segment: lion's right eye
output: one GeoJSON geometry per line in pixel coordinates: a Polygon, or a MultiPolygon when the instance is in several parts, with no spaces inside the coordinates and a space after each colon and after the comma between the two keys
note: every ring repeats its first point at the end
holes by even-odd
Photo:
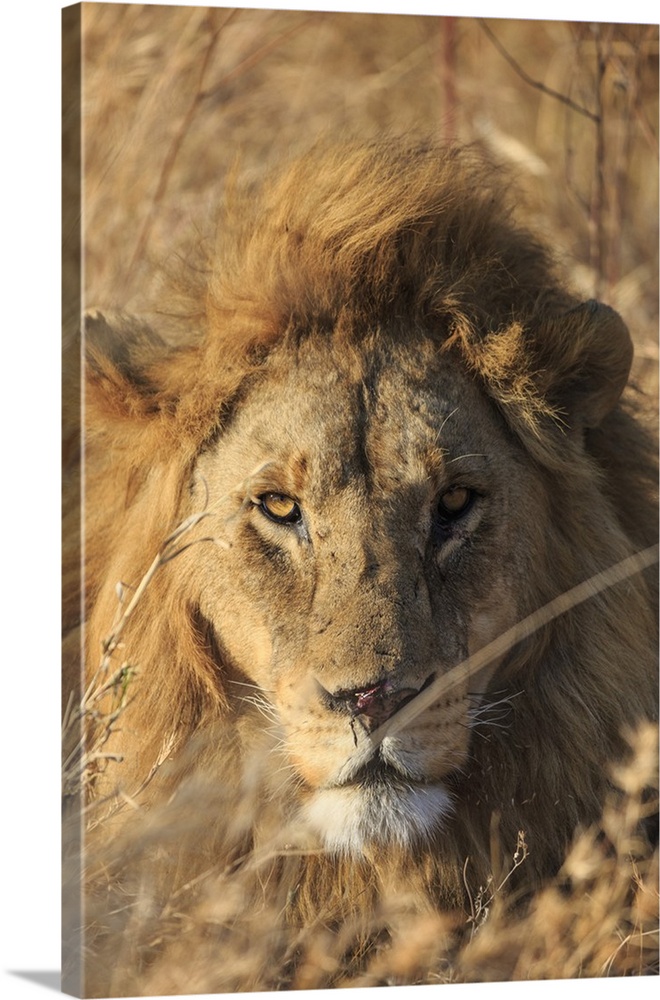
{"type": "Polygon", "coordinates": [[[291,498],[285,495],[277,493],[268,493],[258,497],[258,505],[263,514],[271,520],[280,524],[294,524],[299,522],[302,517],[301,511],[299,505],[291,498]]]}

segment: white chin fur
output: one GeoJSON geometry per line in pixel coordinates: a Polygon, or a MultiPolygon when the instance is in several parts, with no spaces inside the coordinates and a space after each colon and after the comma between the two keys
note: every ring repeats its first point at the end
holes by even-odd
{"type": "Polygon", "coordinates": [[[428,838],[441,826],[451,812],[451,801],[449,795],[441,786],[431,785],[391,788],[385,785],[362,788],[351,785],[316,791],[303,808],[302,817],[307,825],[321,837],[326,848],[333,853],[359,855],[367,844],[395,844],[407,849],[428,838]]]}

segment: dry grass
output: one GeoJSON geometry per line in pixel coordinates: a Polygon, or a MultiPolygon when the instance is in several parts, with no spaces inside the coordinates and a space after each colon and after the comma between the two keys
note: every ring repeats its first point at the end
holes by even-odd
{"type": "MultiPolygon", "coordinates": [[[[348,918],[338,924],[320,911],[312,924],[292,926],[288,918],[290,867],[304,863],[308,851],[283,847],[282,829],[271,830],[256,850],[249,842],[252,829],[269,829],[258,762],[251,761],[237,790],[194,773],[183,780],[176,794],[148,810],[140,807],[137,797],[89,802],[78,816],[76,790],[88,787],[107,760],[101,750],[121,719],[134,672],[120,641],[124,625],[157,572],[187,547],[210,539],[189,540],[189,532],[204,518],[202,514],[187,519],[167,538],[128,603],[119,589],[117,620],[103,647],[99,668],[83,699],[79,716],[70,712],[68,723],[74,733],[81,720],[95,736],[88,749],[84,737],[65,770],[65,796],[72,801],[71,822],[86,829],[84,861],[72,850],[66,875],[74,892],[80,866],[85,872],[85,996],[137,996],[537,980],[658,974],[658,850],[651,850],[639,831],[658,809],[657,729],[650,725],[630,735],[631,757],[612,771],[612,793],[598,825],[578,832],[556,880],[523,907],[507,890],[511,873],[524,865],[529,852],[522,830],[509,858],[492,857],[493,872],[462,913],[420,909],[417,897],[400,893],[383,897],[367,921],[348,918]],[[185,882],[176,876],[178,867],[188,872],[212,826],[212,858],[185,882]]],[[[609,572],[580,587],[560,607],[550,604],[548,613],[560,614],[618,576],[609,572]]]]}
{"type": "MultiPolygon", "coordinates": [[[[367,924],[349,918],[339,925],[327,921],[321,909],[315,922],[300,928],[289,924],[282,875],[287,866],[304,863],[306,851],[282,848],[281,830],[257,850],[242,851],[248,832],[264,821],[258,765],[248,769],[237,791],[193,776],[183,783],[176,795],[152,810],[141,809],[134,800],[89,803],[83,816],[88,833],[85,856],[87,996],[140,996],[352,987],[655,975],[658,971],[658,851],[651,852],[639,835],[640,825],[657,811],[657,732],[651,725],[631,735],[632,757],[613,772],[613,790],[599,825],[578,832],[557,880],[521,909],[506,890],[511,872],[525,864],[527,848],[522,830],[509,858],[493,858],[493,874],[462,913],[420,912],[415,899],[403,893],[383,898],[367,924]],[[161,873],[167,857],[174,868],[194,856],[214,817],[224,817],[216,832],[213,861],[184,883],[161,873]],[[119,810],[124,822],[109,842],[105,833],[119,810]]],[[[106,725],[114,727],[118,715],[109,711],[106,725]]],[[[70,878],[78,878],[73,863],[70,878]]]]}
{"type": "MultiPolygon", "coordinates": [[[[216,205],[237,156],[244,174],[253,177],[321,134],[363,136],[412,131],[482,144],[510,166],[520,190],[522,213],[565,257],[577,292],[603,298],[622,312],[636,343],[635,378],[652,399],[657,395],[658,243],[658,26],[576,24],[350,14],[85,4],[83,19],[84,274],[85,303],[154,313],[163,263],[212,231],[216,205]]],[[[418,913],[404,896],[385,903],[368,927],[315,925],[295,932],[285,926],[286,901],[277,896],[277,869],[298,859],[264,852],[239,865],[240,844],[258,805],[258,772],[239,797],[225,789],[188,785],[176,800],[147,815],[125,802],[133,821],[109,849],[88,845],[90,962],[114,996],[658,974],[658,858],[637,841],[638,822],[651,808],[643,789],[657,787],[655,732],[632,734],[634,757],[614,775],[618,790],[607,805],[600,828],[579,832],[559,881],[539,896],[527,912],[515,910],[505,891],[509,871],[525,864],[525,841],[512,845],[509,859],[494,859],[493,877],[463,914],[418,913]],[[150,862],[176,842],[185,852],[207,819],[190,805],[203,800],[215,815],[230,816],[220,862],[172,894],[150,877],[150,862]]],[[[111,641],[100,678],[101,694],[115,693],[107,725],[116,725],[126,695],[130,650],[115,667],[111,641]]],[[[69,761],[68,790],[103,760],[103,726],[100,745],[79,747],[69,761]]],[[[105,704],[96,687],[66,721],[74,727],[105,704]]],[[[95,827],[104,807],[96,803],[72,824],[95,827]]],[[[72,872],[78,865],[72,836],[72,872]]]]}
{"type": "Polygon", "coordinates": [[[646,383],[657,384],[658,220],[658,27],[650,25],[600,25],[387,15],[87,4],[84,10],[85,296],[88,305],[153,310],[156,269],[196,233],[202,238],[212,231],[214,212],[228,172],[239,157],[243,174],[256,176],[322,134],[360,136],[415,132],[482,144],[512,169],[526,215],[567,260],[578,292],[604,299],[624,314],[638,345],[637,372],[646,383]]]}

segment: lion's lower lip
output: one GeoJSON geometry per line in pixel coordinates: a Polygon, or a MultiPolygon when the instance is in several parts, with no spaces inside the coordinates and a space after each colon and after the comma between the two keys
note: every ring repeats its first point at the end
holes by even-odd
{"type": "Polygon", "coordinates": [[[378,785],[388,785],[397,784],[401,782],[403,775],[390,764],[381,760],[379,755],[376,755],[361,768],[354,776],[350,784],[362,787],[372,787],[378,785]]]}
{"type": "Polygon", "coordinates": [[[408,787],[412,784],[424,784],[424,781],[413,777],[383,758],[379,747],[371,758],[362,765],[344,782],[340,782],[335,787],[377,788],[378,786],[390,788],[404,785],[408,787]]]}

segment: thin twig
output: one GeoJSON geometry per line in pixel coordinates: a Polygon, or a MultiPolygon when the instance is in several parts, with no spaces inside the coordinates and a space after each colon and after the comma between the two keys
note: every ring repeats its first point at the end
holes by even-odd
{"type": "MultiPolygon", "coordinates": [[[[127,622],[158,569],[163,565],[179,555],[189,545],[173,550],[173,543],[205,517],[210,516],[208,512],[200,512],[185,519],[168,537],[162,545],[148,570],[144,575],[135,591],[129,604],[109,637],[104,641],[104,653],[109,654],[116,648],[120,637],[127,622]]],[[[198,539],[197,541],[213,539],[198,539]]]]}
{"type": "Polygon", "coordinates": [[[142,227],[130,265],[129,270],[133,270],[142,258],[153,224],[156,212],[167,187],[171,173],[183,142],[194,118],[203,95],[203,84],[212,55],[222,31],[237,12],[233,11],[212,34],[203,56],[200,72],[198,86],[186,113],[183,117],[168,149],[160,174],[157,187],[148,212],[142,227]]]}
{"type": "Polygon", "coordinates": [[[458,105],[456,85],[456,17],[449,16],[441,19],[440,38],[440,53],[441,81],[443,92],[443,114],[444,134],[447,142],[452,143],[456,137],[457,127],[457,109],[458,105]]]}
{"type": "Polygon", "coordinates": [[[504,47],[483,19],[477,17],[477,22],[491,42],[516,73],[528,85],[565,104],[573,110],[585,116],[595,123],[599,123],[599,116],[571,99],[566,95],[554,90],[543,83],[529,76],[504,47]]]}
{"type": "Polygon", "coordinates": [[[187,111],[181,120],[178,128],[171,142],[160,173],[158,184],[134,251],[129,270],[135,269],[142,257],[154,222],[157,209],[166,191],[173,168],[186,135],[190,128],[201,103],[223,86],[250,69],[281,44],[284,40],[302,29],[314,15],[310,15],[260,48],[242,61],[223,77],[218,82],[211,90],[205,90],[203,86],[210,62],[220,36],[230,21],[237,14],[238,9],[232,12],[212,34],[202,59],[198,85],[187,111]]]}
{"type": "Polygon", "coordinates": [[[221,88],[232,81],[246,71],[251,69],[286,40],[300,31],[313,19],[316,24],[324,17],[323,13],[315,13],[308,16],[260,47],[254,52],[239,62],[235,67],[222,77],[211,90],[200,93],[199,98],[202,100],[214,95],[221,88]]]}
{"type": "MultiPolygon", "coordinates": [[[[95,735],[90,747],[86,747],[84,734],[80,733],[74,746],[63,763],[63,797],[76,793],[91,778],[91,774],[100,764],[123,759],[118,755],[101,751],[115,731],[115,726],[128,704],[128,686],[136,671],[127,661],[111,672],[112,657],[120,645],[120,638],[135,608],[159,569],[198,541],[216,541],[212,538],[202,538],[180,545],[180,539],[206,517],[210,516],[209,512],[203,511],[186,517],[164,541],[148,569],[133,592],[131,600],[115,624],[109,636],[103,641],[101,661],[75,709],[70,698],[63,722],[63,737],[85,719],[95,721],[95,735]],[[110,708],[101,710],[99,706],[110,692],[114,696],[110,708]]],[[[160,757],[154,770],[162,763],[160,757]]]]}
{"type": "Polygon", "coordinates": [[[607,251],[606,226],[605,222],[606,202],[605,162],[606,158],[604,116],[605,107],[604,98],[604,88],[607,63],[600,32],[600,27],[596,25],[594,29],[596,33],[597,76],[595,90],[598,111],[596,134],[594,174],[595,172],[591,211],[592,237],[592,263],[596,276],[595,298],[602,298],[604,294],[607,251]]]}

